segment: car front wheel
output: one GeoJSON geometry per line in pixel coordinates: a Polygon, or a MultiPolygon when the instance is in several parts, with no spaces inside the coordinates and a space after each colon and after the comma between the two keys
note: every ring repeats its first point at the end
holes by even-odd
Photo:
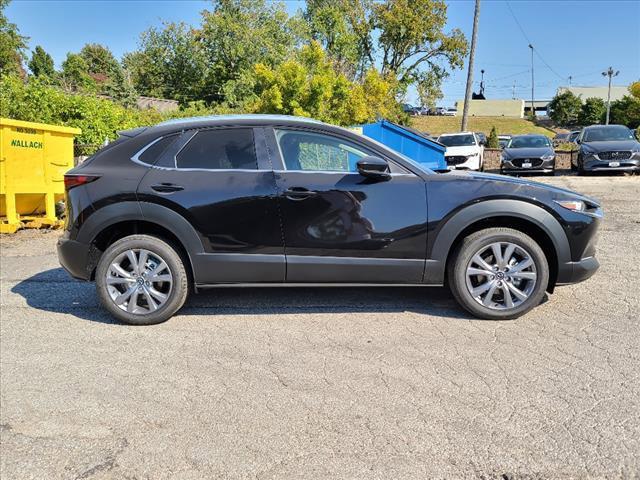
{"type": "Polygon", "coordinates": [[[181,308],[186,299],[188,291],[188,277],[181,257],[170,244],[156,237],[145,235],[131,235],[117,241],[107,248],[101,257],[96,270],[96,284],[97,292],[103,306],[115,317],[125,323],[135,325],[151,325],[166,321],[181,308]]]}
{"type": "Polygon", "coordinates": [[[549,279],[549,268],[545,255],[540,247],[532,238],[520,231],[507,228],[489,228],[474,233],[465,238],[454,253],[448,268],[448,280],[452,292],[459,304],[476,317],[495,320],[514,319],[528,312],[542,301],[549,279]]]}

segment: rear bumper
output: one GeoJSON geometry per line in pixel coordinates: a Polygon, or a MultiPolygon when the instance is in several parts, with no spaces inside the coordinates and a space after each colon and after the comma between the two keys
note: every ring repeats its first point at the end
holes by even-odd
{"type": "Polygon", "coordinates": [[[562,273],[559,277],[557,283],[558,286],[578,283],[586,280],[592,276],[599,269],[599,262],[594,256],[590,257],[584,258],[576,262],[569,262],[564,265],[565,268],[561,269],[562,273]]]}
{"type": "Polygon", "coordinates": [[[66,233],[57,241],[57,248],[58,258],[61,265],[73,278],[84,280],[90,280],[91,274],[88,268],[89,260],[89,246],[68,238],[68,233],[66,233]]]}

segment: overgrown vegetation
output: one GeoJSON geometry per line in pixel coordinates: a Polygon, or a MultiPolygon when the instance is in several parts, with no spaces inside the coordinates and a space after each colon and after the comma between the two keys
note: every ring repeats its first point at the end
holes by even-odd
{"type": "Polygon", "coordinates": [[[137,49],[119,60],[103,45],[87,44],[78,52],[69,52],[57,71],[51,57],[41,45],[35,48],[28,63],[30,74],[24,69],[28,39],[20,35],[17,26],[8,22],[3,12],[9,0],[0,0],[0,60],[2,115],[20,119],[77,126],[84,130],[80,142],[103,142],[105,137],[113,138],[116,130],[156,121],[164,117],[154,112],[141,112],[133,108],[138,95],[175,99],[180,103],[180,111],[169,116],[214,113],[278,113],[309,116],[340,125],[349,125],[373,121],[379,116],[401,123],[408,121],[400,105],[409,87],[414,86],[426,103],[441,97],[440,86],[451,70],[461,68],[467,52],[467,41],[460,30],[446,30],[447,8],[444,0],[309,0],[298,14],[289,15],[284,5],[263,0],[213,0],[209,9],[203,10],[199,26],[168,22],[143,32],[137,49]]]}

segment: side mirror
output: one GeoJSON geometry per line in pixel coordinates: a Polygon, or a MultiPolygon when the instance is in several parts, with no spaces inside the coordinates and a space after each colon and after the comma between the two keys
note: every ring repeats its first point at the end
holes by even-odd
{"type": "Polygon", "coordinates": [[[365,177],[384,179],[391,178],[390,169],[388,164],[383,158],[372,156],[366,156],[357,161],[357,167],[358,173],[365,177]]]}
{"type": "Polygon", "coordinates": [[[578,138],[576,138],[575,142],[577,143],[575,144],[580,144],[581,142],[582,141],[578,138]]]}

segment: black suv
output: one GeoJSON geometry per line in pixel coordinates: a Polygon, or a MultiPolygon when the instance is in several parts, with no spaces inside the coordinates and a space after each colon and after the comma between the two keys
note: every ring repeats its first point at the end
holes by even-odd
{"type": "Polygon", "coordinates": [[[583,129],[576,141],[580,145],[575,166],[572,162],[572,168],[576,169],[580,175],[589,172],[617,171],[622,172],[640,172],[640,144],[631,130],[624,125],[594,125],[583,129]]]}
{"type": "Polygon", "coordinates": [[[410,285],[439,286],[447,283],[459,303],[475,316],[491,319],[516,318],[540,303],[546,291],[552,292],[555,286],[584,280],[596,272],[595,236],[602,213],[598,202],[573,192],[521,180],[475,173],[435,173],[374,141],[345,129],[298,117],[246,115],[184,119],[121,133],[119,138],[65,176],[67,204],[66,229],[57,246],[61,264],[76,278],[95,281],[102,304],[117,318],[130,324],[152,324],[167,320],[184,304],[188,291],[224,285],[410,285]]]}

